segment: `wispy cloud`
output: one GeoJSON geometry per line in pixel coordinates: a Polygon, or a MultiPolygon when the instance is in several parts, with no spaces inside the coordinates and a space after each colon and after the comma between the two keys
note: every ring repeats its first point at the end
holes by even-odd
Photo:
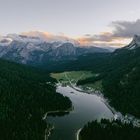
{"type": "Polygon", "coordinates": [[[139,36],[140,32],[140,19],[137,20],[132,22],[133,21],[116,21],[111,23],[111,24],[114,28],[113,35],[115,37],[130,38],[136,34],[138,34],[139,36]]]}
{"type": "Polygon", "coordinates": [[[56,35],[48,32],[34,31],[29,31],[31,32],[26,32],[20,33],[23,35],[35,37],[38,37],[46,41],[50,41],[48,42],[53,41],[51,42],[58,41],[73,41],[73,39],[61,33],[61,34],[56,35]]]}
{"type": "Polygon", "coordinates": [[[91,44],[101,46],[99,45],[103,45],[116,46],[117,47],[126,45],[135,34],[139,35],[140,33],[140,19],[137,20],[132,22],[133,21],[116,21],[112,22],[109,26],[112,30],[111,32],[101,32],[100,34],[96,34],[92,35],[88,34],[79,38],[78,39],[80,43],[81,41],[81,44],[91,44]]]}
{"type": "Polygon", "coordinates": [[[117,36],[113,36],[115,35],[111,32],[104,32],[96,35],[84,36],[83,36],[77,39],[81,44],[85,45],[89,45],[102,46],[111,46],[118,47],[126,45],[130,40],[128,39],[130,38],[124,38],[120,36],[121,37],[117,36]]]}
{"type": "Polygon", "coordinates": [[[82,45],[87,45],[104,46],[109,46],[120,47],[124,46],[129,43],[132,37],[136,34],[140,35],[140,19],[139,19],[135,21],[115,21],[110,24],[109,27],[112,30],[108,32],[102,32],[98,34],[87,34],[83,36],[75,38],[71,38],[66,35],[62,34],[62,33],[58,35],[53,34],[46,32],[33,31],[29,32],[22,33],[22,34],[30,36],[36,36],[41,38],[47,41],[69,41],[81,44],[82,45]]]}

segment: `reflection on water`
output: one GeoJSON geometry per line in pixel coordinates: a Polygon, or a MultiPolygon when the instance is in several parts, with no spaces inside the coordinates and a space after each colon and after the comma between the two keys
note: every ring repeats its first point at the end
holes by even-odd
{"type": "Polygon", "coordinates": [[[61,112],[62,113],[48,114],[52,116],[48,116],[46,121],[54,125],[55,128],[49,139],[52,140],[75,140],[77,130],[84,126],[87,122],[97,119],[105,118],[109,119],[113,117],[113,115],[109,108],[101,101],[101,98],[96,95],[88,94],[78,91],[77,91],[72,88],[68,86],[67,87],[63,87],[59,85],[57,88],[57,92],[58,92],[70,98],[73,104],[74,108],[74,110],[69,113],[64,114],[61,112]]]}

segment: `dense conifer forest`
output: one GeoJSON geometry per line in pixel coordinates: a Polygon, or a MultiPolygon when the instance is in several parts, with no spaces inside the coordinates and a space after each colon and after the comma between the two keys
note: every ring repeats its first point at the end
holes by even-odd
{"type": "Polygon", "coordinates": [[[114,121],[110,121],[105,119],[102,119],[100,123],[96,121],[91,122],[84,126],[80,133],[80,140],[139,140],[140,138],[140,128],[135,127],[134,128],[132,124],[123,124],[119,121],[118,120],[114,121]]]}
{"type": "Polygon", "coordinates": [[[42,120],[43,115],[48,111],[53,110],[63,110],[67,109],[71,107],[71,102],[68,98],[56,93],[56,89],[53,85],[54,79],[50,78],[48,72],[35,69],[25,66],[18,64],[17,64],[2,60],[0,60],[0,139],[3,140],[43,140],[45,134],[46,122],[42,120]]]}

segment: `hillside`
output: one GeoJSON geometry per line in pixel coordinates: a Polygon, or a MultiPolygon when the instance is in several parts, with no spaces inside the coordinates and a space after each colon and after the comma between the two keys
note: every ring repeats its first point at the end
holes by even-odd
{"type": "Polygon", "coordinates": [[[44,71],[35,70],[35,69],[25,66],[17,64],[2,60],[0,60],[0,135],[2,140],[15,140],[39,140],[44,139],[44,135],[45,129],[47,125],[42,119],[43,116],[47,111],[52,110],[63,110],[67,109],[71,107],[71,103],[69,99],[55,92],[55,88],[51,83],[51,86],[48,82],[53,82],[55,81],[51,78],[50,78],[48,73],[44,71]]]}
{"type": "Polygon", "coordinates": [[[125,50],[121,50],[118,55],[112,57],[112,61],[110,65],[110,70],[106,75],[106,76],[103,81],[104,93],[110,100],[111,105],[112,105],[118,110],[123,112],[124,113],[129,113],[134,115],[138,117],[140,117],[140,93],[139,95],[140,87],[140,48],[136,49],[138,50],[131,51],[129,50],[125,52],[125,50]]]}
{"type": "Polygon", "coordinates": [[[75,60],[78,56],[89,53],[104,52],[110,52],[109,50],[105,48],[101,48],[93,46],[82,46],[77,42],[76,42],[73,40],[67,40],[63,41],[59,40],[55,41],[44,40],[43,38],[30,36],[15,34],[9,34],[11,35],[3,36],[0,39],[0,58],[1,58],[15,62],[31,65],[33,66],[44,65],[48,66],[48,62],[53,61],[58,62],[56,61],[67,60],[75,60]]]}

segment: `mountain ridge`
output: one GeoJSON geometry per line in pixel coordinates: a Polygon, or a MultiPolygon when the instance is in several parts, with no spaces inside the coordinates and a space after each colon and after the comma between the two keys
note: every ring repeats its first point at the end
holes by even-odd
{"type": "Polygon", "coordinates": [[[135,49],[139,47],[140,47],[140,35],[134,35],[134,36],[131,42],[126,46],[124,48],[131,50],[135,49]]]}
{"type": "Polygon", "coordinates": [[[17,35],[13,34],[15,35],[8,35],[0,40],[0,57],[5,59],[14,61],[19,63],[28,64],[40,64],[45,62],[45,63],[50,60],[56,61],[66,59],[75,59],[77,56],[89,53],[93,53],[100,52],[100,53],[105,52],[110,52],[108,51],[110,50],[92,46],[83,47],[78,45],[72,42],[66,41],[67,42],[56,41],[52,42],[48,42],[38,37],[31,37],[23,35],[17,35]]]}

